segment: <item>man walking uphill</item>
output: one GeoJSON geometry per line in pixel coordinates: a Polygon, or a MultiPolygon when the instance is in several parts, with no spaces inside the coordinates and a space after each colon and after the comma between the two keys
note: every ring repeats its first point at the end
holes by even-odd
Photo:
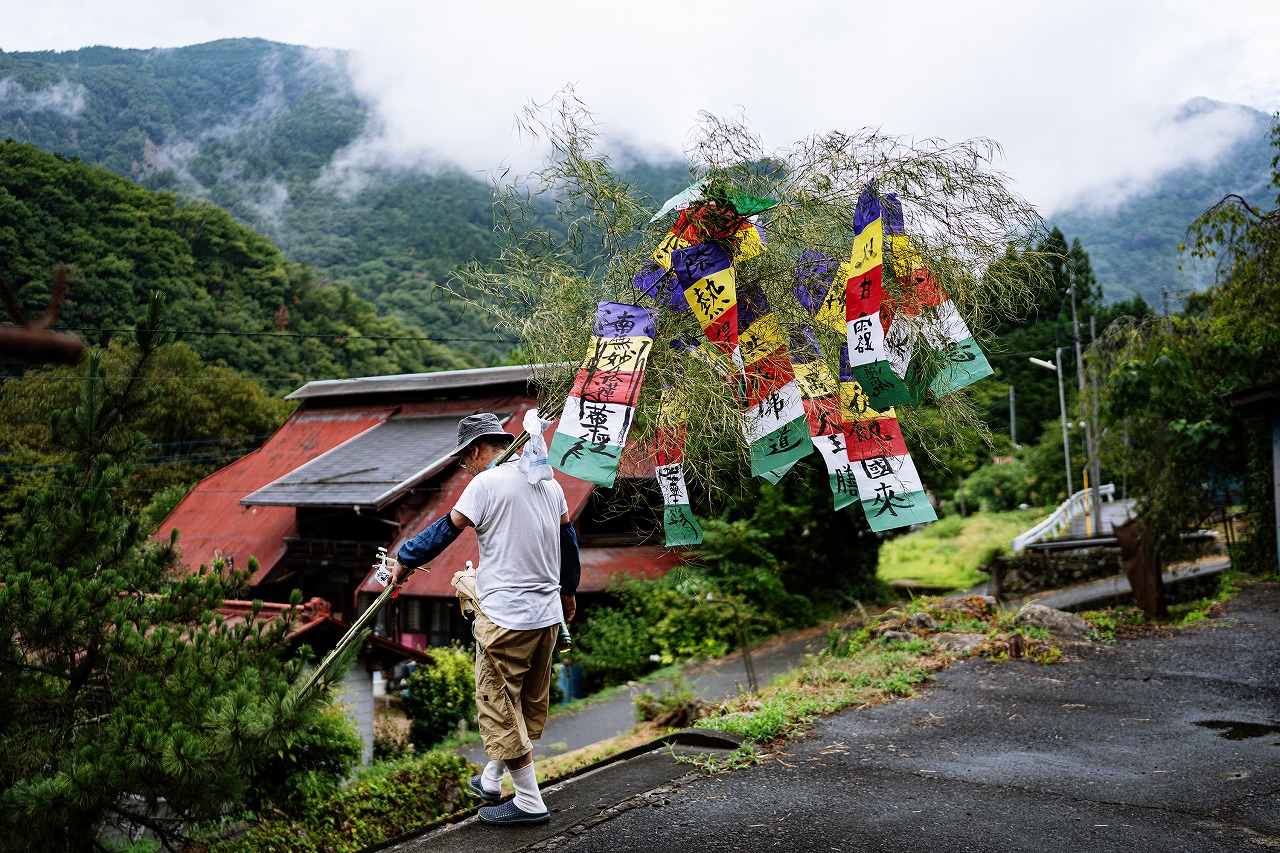
{"type": "Polygon", "coordinates": [[[493,825],[543,823],[550,819],[538,788],[532,758],[532,741],[540,738],[547,714],[552,660],[561,621],[573,619],[580,568],[576,536],[569,520],[564,492],[554,479],[528,480],[514,462],[492,465],[515,438],[503,430],[496,415],[485,413],[465,417],[458,425],[458,442],[453,454],[472,478],[454,508],[401,547],[396,557],[401,564],[413,569],[435,559],[468,525],[476,528],[480,559],[475,581],[479,607],[472,629],[477,643],[475,672],[478,721],[488,762],[482,774],[469,781],[472,794],[493,803],[500,801],[503,771],[510,771],[516,793],[512,801],[479,809],[480,820],[493,825]]]}

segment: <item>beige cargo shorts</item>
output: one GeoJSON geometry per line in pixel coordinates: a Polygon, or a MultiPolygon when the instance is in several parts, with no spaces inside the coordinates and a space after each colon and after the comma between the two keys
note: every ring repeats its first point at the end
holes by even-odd
{"type": "Polygon", "coordinates": [[[547,716],[553,653],[558,639],[558,626],[529,630],[511,630],[498,626],[477,609],[473,629],[477,643],[475,668],[476,700],[479,727],[487,758],[505,760],[518,758],[532,749],[532,741],[540,739],[547,716]]]}

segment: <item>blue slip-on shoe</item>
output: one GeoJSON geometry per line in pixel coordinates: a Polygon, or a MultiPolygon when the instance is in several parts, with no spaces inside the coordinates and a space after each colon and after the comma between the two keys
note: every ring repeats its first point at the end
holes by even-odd
{"type": "Polygon", "coordinates": [[[482,777],[478,775],[473,777],[469,780],[468,787],[469,792],[474,796],[492,803],[496,803],[502,799],[502,795],[500,790],[495,792],[484,788],[482,784],[482,777]]]}
{"type": "Polygon", "coordinates": [[[494,825],[513,825],[540,824],[549,822],[550,816],[549,812],[534,813],[522,811],[512,800],[500,805],[483,807],[479,809],[479,818],[481,822],[494,825]]]}

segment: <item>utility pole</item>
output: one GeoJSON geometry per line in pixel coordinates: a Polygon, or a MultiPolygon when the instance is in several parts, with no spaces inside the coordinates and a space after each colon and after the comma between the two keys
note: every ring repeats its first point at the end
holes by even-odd
{"type": "Polygon", "coordinates": [[[1016,430],[1015,395],[1014,386],[1010,385],[1009,390],[1010,431],[1011,443],[1014,448],[1017,449],[1016,430]]]}
{"type": "MultiPolygon", "coordinates": [[[[1095,438],[1094,452],[1092,458],[1092,480],[1095,490],[1101,487],[1100,470],[1100,455],[1101,433],[1099,427],[1099,400],[1097,371],[1093,371],[1090,378],[1092,391],[1092,425],[1095,438]]],[[[1096,315],[1090,315],[1091,346],[1096,342],[1096,315]]],[[[1095,529],[1095,535],[1103,535],[1102,529],[1095,529]]],[[[1101,520],[1101,507],[1099,502],[1099,511],[1098,516],[1101,520]]],[[[1095,491],[1095,495],[1100,501],[1100,493],[1095,491]]]]}
{"type": "Polygon", "coordinates": [[[1067,484],[1066,499],[1070,499],[1074,493],[1073,488],[1068,431],[1066,416],[1064,383],[1061,354],[1063,348],[1059,347],[1055,351],[1055,359],[1060,401],[1061,421],[1063,436],[1067,484]]]}
{"type": "Polygon", "coordinates": [[[1065,499],[1070,499],[1074,493],[1073,489],[1070,450],[1065,402],[1065,396],[1061,354],[1063,348],[1059,347],[1055,349],[1055,363],[1033,357],[1029,358],[1030,362],[1055,372],[1057,376],[1059,394],[1064,451],[1064,456],[1066,475],[1066,492],[1065,499]]]}
{"type": "MultiPolygon", "coordinates": [[[[1073,331],[1080,398],[1083,399],[1085,389],[1080,328],[1077,311],[1076,288],[1073,282],[1071,286],[1071,300],[1073,331]]],[[[1089,486],[1089,512],[1091,535],[1100,535],[1100,512],[1098,486],[1095,473],[1089,486]]],[[[1085,437],[1085,444],[1087,459],[1086,463],[1092,471],[1096,453],[1093,443],[1093,431],[1089,418],[1084,421],[1085,437]]]]}

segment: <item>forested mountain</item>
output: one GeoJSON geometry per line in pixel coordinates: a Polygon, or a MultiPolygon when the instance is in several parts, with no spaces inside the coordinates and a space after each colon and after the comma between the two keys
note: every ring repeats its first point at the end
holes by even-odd
{"type": "Polygon", "coordinates": [[[348,286],[330,286],[306,266],[289,262],[269,240],[234,222],[225,212],[208,204],[150,190],[99,167],[46,153],[33,146],[10,141],[0,143],[0,270],[35,317],[48,305],[54,267],[69,264],[68,295],[58,325],[76,330],[89,343],[103,343],[135,322],[153,290],[165,294],[170,306],[169,318],[182,340],[207,361],[222,360],[255,376],[304,380],[467,366],[470,362],[395,320],[377,317],[373,306],[355,296],[348,286]]]}
{"type": "Polygon", "coordinates": [[[1185,256],[1177,247],[1185,240],[1187,228],[1198,215],[1230,193],[1236,193],[1265,208],[1272,204],[1274,191],[1269,190],[1272,152],[1268,143],[1269,115],[1246,107],[1220,103],[1201,98],[1185,103],[1174,118],[1174,123],[1206,119],[1251,127],[1237,142],[1209,165],[1186,165],[1161,176],[1151,184],[1117,204],[1085,203],[1049,215],[1049,221],[1067,234],[1079,239],[1091,257],[1094,272],[1109,304],[1139,295],[1159,311],[1167,289],[1173,311],[1182,307],[1176,295],[1205,287],[1213,280],[1214,267],[1185,256]]]}
{"type": "MultiPolygon", "coordinates": [[[[96,47],[62,53],[0,53],[0,135],[104,165],[145,185],[209,200],[278,245],[290,260],[309,264],[328,279],[346,283],[385,314],[423,328],[441,342],[494,358],[508,346],[485,319],[440,290],[457,264],[494,256],[492,194],[483,177],[442,166],[430,172],[365,164],[351,180],[335,178],[330,164],[371,128],[373,112],[352,87],[347,54],[244,38],[173,49],[131,50],[96,47]]],[[[1108,303],[1137,294],[1159,307],[1164,288],[1175,293],[1206,282],[1206,267],[1182,273],[1177,248],[1190,221],[1228,192],[1256,195],[1270,175],[1264,113],[1200,99],[1187,103],[1175,120],[1237,121],[1245,114],[1257,127],[1215,163],[1173,170],[1117,205],[1082,205],[1049,214],[1050,222],[1084,243],[1108,303]]],[[[634,179],[660,199],[683,186],[688,173],[681,164],[639,162],[634,179]]]]}
{"type": "MultiPolygon", "coordinates": [[[[358,139],[371,119],[370,107],[354,94],[343,53],[240,38],[175,49],[129,50],[97,47],[62,53],[0,53],[0,135],[100,164],[152,187],[210,200],[247,226],[271,239],[290,260],[311,265],[329,279],[350,284],[358,295],[373,302],[380,312],[420,327],[442,343],[494,357],[509,347],[485,319],[439,289],[455,266],[473,260],[487,261],[496,254],[491,188],[481,178],[444,166],[431,172],[375,167],[360,168],[354,181],[335,179],[328,168],[336,154],[358,139]]],[[[638,177],[656,186],[654,194],[681,189],[688,174],[684,167],[640,164],[638,177]]]]}

